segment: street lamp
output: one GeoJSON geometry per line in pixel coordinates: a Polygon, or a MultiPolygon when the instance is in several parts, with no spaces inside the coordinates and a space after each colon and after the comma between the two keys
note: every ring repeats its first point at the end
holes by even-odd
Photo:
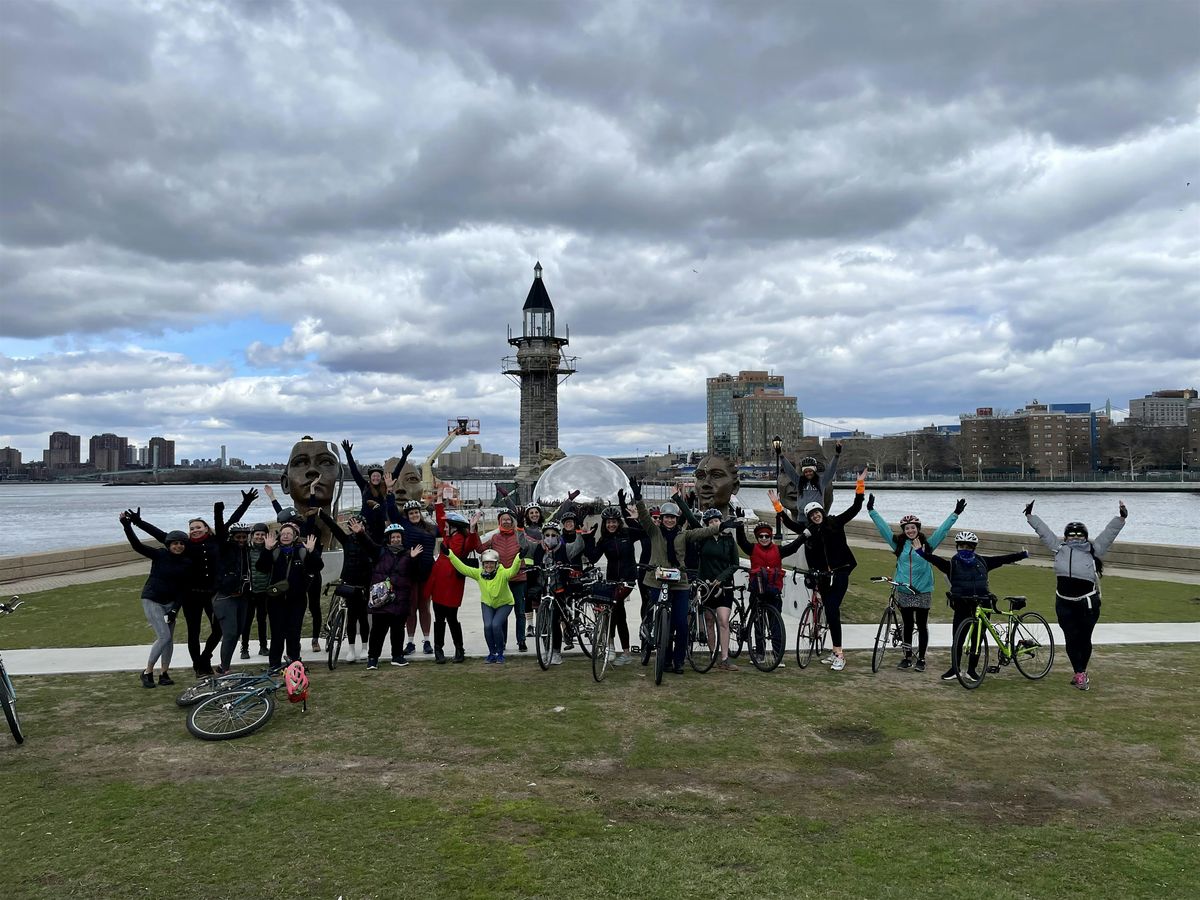
{"type": "Polygon", "coordinates": [[[1072,483],[1074,481],[1073,470],[1073,449],[1069,449],[1069,479],[1072,483]]]}
{"type": "MultiPolygon", "coordinates": [[[[775,464],[776,487],[778,488],[779,479],[781,468],[780,458],[783,445],[783,440],[779,435],[775,435],[771,442],[775,453],[775,464]]],[[[782,542],[782,513],[777,512],[775,518],[775,542],[782,542]]]]}

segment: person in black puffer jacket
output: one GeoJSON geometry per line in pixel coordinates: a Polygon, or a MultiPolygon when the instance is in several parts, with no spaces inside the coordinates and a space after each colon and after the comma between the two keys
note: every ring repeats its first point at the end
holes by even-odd
{"type": "Polygon", "coordinates": [[[375,557],[379,547],[372,539],[361,516],[353,516],[349,521],[350,532],[343,530],[332,516],[322,510],[320,517],[343,549],[343,564],[339,579],[342,583],[336,589],[345,599],[347,613],[346,622],[346,637],[350,664],[358,661],[356,638],[361,637],[364,658],[367,653],[370,626],[367,605],[367,591],[371,583],[375,557]]]}
{"type": "Polygon", "coordinates": [[[302,546],[299,541],[299,526],[289,521],[281,526],[277,536],[269,535],[264,544],[264,552],[259,556],[256,566],[259,571],[270,573],[270,584],[280,586],[282,591],[273,595],[268,591],[268,610],[270,633],[269,664],[271,670],[280,670],[285,646],[290,661],[301,660],[301,633],[307,605],[307,591],[310,578],[318,575],[323,566],[318,539],[315,534],[307,535],[302,546]]]}
{"type": "Polygon", "coordinates": [[[218,551],[218,570],[216,591],[212,601],[216,629],[221,634],[220,661],[215,673],[227,674],[243,628],[251,590],[250,526],[239,523],[241,518],[259,494],[255,489],[242,493],[243,500],[227,523],[224,519],[224,505],[221,501],[214,504],[214,518],[218,551]]]}
{"type": "Polygon", "coordinates": [[[158,684],[173,685],[169,670],[172,657],[175,614],[190,580],[191,562],[186,553],[187,535],[181,531],[173,531],[164,535],[166,548],[148,548],[133,534],[132,523],[139,518],[138,512],[127,510],[118,516],[129,542],[135,551],[151,560],[151,569],[141,594],[143,611],[156,636],[150,650],[147,666],[141,675],[141,684],[147,688],[156,687],[153,672],[156,663],[162,663],[158,684]]]}
{"type": "Polygon", "coordinates": [[[636,547],[646,541],[645,532],[639,527],[635,535],[624,523],[625,495],[621,490],[618,496],[618,506],[605,508],[601,514],[600,534],[596,535],[593,529],[582,532],[585,556],[593,565],[602,558],[606,559],[605,587],[597,586],[596,590],[610,591],[614,602],[609,632],[610,647],[615,634],[621,643],[623,653],[614,659],[614,665],[624,665],[632,661],[630,656],[631,642],[625,606],[625,602],[638,578],[636,547]]]}

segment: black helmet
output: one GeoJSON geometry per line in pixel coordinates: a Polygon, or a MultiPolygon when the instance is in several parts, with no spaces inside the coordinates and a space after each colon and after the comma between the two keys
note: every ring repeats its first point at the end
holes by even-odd
{"type": "Polygon", "coordinates": [[[1088,531],[1085,523],[1074,521],[1068,523],[1064,529],[1064,537],[1079,536],[1087,540],[1088,536],[1088,531]]]}
{"type": "Polygon", "coordinates": [[[166,545],[177,542],[186,544],[188,541],[188,535],[184,532],[180,530],[174,530],[167,533],[164,538],[163,543],[166,545]]]}
{"type": "Polygon", "coordinates": [[[406,501],[403,505],[403,511],[407,512],[413,510],[424,511],[424,505],[421,501],[414,499],[406,501]]]}
{"type": "Polygon", "coordinates": [[[251,529],[252,534],[260,532],[267,533],[270,531],[269,526],[265,523],[260,522],[254,524],[251,529]]]}
{"type": "Polygon", "coordinates": [[[231,535],[236,534],[251,534],[251,526],[248,524],[239,522],[230,525],[228,530],[231,535]]]}
{"type": "Polygon", "coordinates": [[[601,520],[621,520],[623,517],[619,508],[615,506],[608,506],[603,509],[601,513],[601,520]]]}
{"type": "Polygon", "coordinates": [[[365,473],[368,477],[373,473],[377,472],[383,474],[384,470],[382,465],[376,463],[366,466],[365,473]]]}
{"type": "Polygon", "coordinates": [[[818,466],[818,462],[816,458],[811,456],[807,456],[801,459],[800,466],[801,469],[813,467],[815,470],[818,466]]]}
{"type": "Polygon", "coordinates": [[[290,522],[297,523],[303,521],[295,507],[288,506],[282,509],[277,515],[277,521],[281,524],[290,522]]]}

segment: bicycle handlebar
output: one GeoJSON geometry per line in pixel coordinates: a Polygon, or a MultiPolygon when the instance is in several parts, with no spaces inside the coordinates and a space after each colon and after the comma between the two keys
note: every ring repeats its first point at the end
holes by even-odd
{"type": "Polygon", "coordinates": [[[25,603],[20,599],[19,595],[13,595],[8,604],[0,603],[0,613],[6,614],[10,614],[25,603]]]}
{"type": "Polygon", "coordinates": [[[896,587],[905,589],[908,593],[915,594],[920,593],[909,583],[904,583],[898,582],[886,576],[875,576],[868,579],[874,583],[886,583],[896,587]]]}

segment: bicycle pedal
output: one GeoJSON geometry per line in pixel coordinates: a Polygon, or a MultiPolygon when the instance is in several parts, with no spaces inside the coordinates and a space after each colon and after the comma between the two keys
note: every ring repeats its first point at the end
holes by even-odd
{"type": "Polygon", "coordinates": [[[994,674],[999,673],[1000,669],[1000,665],[995,665],[991,666],[988,666],[986,670],[989,674],[994,674]]]}

